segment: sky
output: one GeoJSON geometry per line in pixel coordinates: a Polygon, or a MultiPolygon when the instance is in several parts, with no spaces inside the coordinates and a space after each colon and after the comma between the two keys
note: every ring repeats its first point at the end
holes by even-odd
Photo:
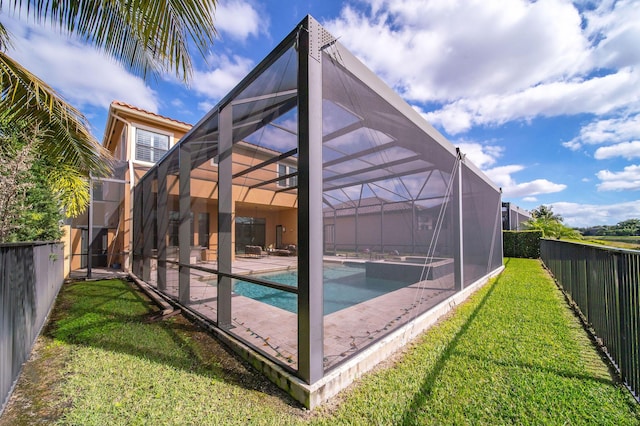
{"type": "Polygon", "coordinates": [[[13,35],[13,47],[7,53],[52,86],[88,117],[94,136],[101,142],[110,102],[117,100],[194,125],[214,106],[309,13],[413,107],[503,190],[502,199],[529,210],[545,204],[564,217],[564,224],[574,227],[612,225],[630,218],[640,218],[640,1],[488,0],[308,0],[219,0],[214,19],[219,35],[204,59],[196,54],[193,77],[188,87],[169,75],[143,80],[95,49],[59,33],[55,28],[39,25],[13,14],[8,6],[0,9],[0,20],[13,35]]]}

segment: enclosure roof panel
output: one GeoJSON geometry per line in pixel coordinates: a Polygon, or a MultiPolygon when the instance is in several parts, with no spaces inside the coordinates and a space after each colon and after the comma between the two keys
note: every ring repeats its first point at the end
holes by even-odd
{"type": "MultiPolygon", "coordinates": [[[[180,144],[206,144],[206,149],[199,148],[199,154],[193,157],[193,167],[217,154],[219,110],[228,106],[232,107],[234,144],[246,139],[257,145],[277,150],[276,146],[255,142],[251,138],[266,126],[290,132],[294,139],[297,135],[297,128],[289,130],[276,121],[284,115],[297,122],[299,68],[297,63],[299,31],[320,31],[322,44],[310,46],[310,56],[319,61],[331,62],[334,66],[323,66],[322,76],[323,82],[323,156],[325,171],[325,190],[369,183],[378,179],[400,177],[435,169],[447,174],[458,155],[455,147],[392,89],[388,86],[311,17],[307,16],[284,40],[197,124],[185,135],[180,144]]],[[[496,186],[476,167],[465,160],[470,169],[497,190],[496,186]]],[[[281,152],[289,151],[292,147],[287,146],[281,152]]]]}

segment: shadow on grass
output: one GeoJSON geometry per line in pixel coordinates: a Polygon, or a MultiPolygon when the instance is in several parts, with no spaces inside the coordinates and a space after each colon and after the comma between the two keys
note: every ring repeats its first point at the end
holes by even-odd
{"type": "Polygon", "coordinates": [[[249,390],[267,391],[289,405],[298,406],[291,398],[261,375],[249,368],[225,346],[196,325],[179,315],[162,321],[148,323],[148,318],[157,312],[153,304],[128,282],[120,280],[106,280],[91,282],[78,282],[62,288],[50,325],[44,332],[47,336],[71,345],[78,345],[126,354],[166,365],[218,381],[226,381],[249,390]]]}
{"type": "Polygon", "coordinates": [[[509,362],[499,361],[495,359],[467,353],[463,352],[457,352],[456,354],[471,360],[479,361],[485,363],[489,363],[502,368],[515,368],[528,371],[536,371],[551,374],[560,377],[570,379],[575,379],[583,381],[590,381],[609,385],[613,384],[613,380],[609,378],[598,377],[588,374],[584,374],[563,370],[546,367],[529,363],[521,362],[507,363],[509,362]]]}
{"type": "MultiPolygon", "coordinates": [[[[459,342],[465,334],[498,285],[503,275],[499,275],[495,280],[488,291],[459,330],[447,345],[427,376],[425,377],[419,390],[415,395],[409,406],[403,414],[401,424],[406,425],[414,425],[418,419],[416,417],[421,407],[425,405],[431,394],[434,385],[441,373],[445,365],[454,353],[459,342]]],[[[505,268],[509,265],[510,259],[506,259],[505,268]]]]}

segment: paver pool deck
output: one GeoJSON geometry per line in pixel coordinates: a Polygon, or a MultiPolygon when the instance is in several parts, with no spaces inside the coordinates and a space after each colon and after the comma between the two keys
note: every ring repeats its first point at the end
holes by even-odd
{"type": "MultiPolygon", "coordinates": [[[[324,316],[324,368],[329,369],[343,361],[356,352],[435,306],[455,293],[452,274],[437,279],[422,281],[402,288],[324,316]]],[[[283,360],[292,368],[297,369],[297,315],[287,311],[241,295],[234,295],[232,299],[232,328],[226,330],[272,358],[283,360]]],[[[191,268],[190,301],[189,308],[212,321],[216,322],[216,306],[217,296],[216,277],[214,273],[191,268]]],[[[237,258],[233,263],[233,273],[240,275],[297,269],[297,257],[266,256],[261,258],[237,258]]],[[[178,269],[168,268],[166,294],[178,299],[178,269]]],[[[337,262],[363,263],[367,260],[339,257],[325,257],[324,262],[337,262]]],[[[216,262],[198,263],[193,266],[216,270],[216,262]]],[[[149,284],[156,285],[154,273],[149,284]]]]}

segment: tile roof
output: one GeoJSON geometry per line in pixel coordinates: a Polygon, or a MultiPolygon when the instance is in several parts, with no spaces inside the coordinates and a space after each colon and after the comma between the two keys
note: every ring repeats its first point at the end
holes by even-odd
{"type": "Polygon", "coordinates": [[[188,123],[178,120],[165,116],[151,112],[143,109],[121,101],[112,101],[111,105],[116,105],[120,106],[140,112],[146,114],[154,116],[163,119],[167,120],[187,126],[193,126],[192,124],[188,123]]]}

